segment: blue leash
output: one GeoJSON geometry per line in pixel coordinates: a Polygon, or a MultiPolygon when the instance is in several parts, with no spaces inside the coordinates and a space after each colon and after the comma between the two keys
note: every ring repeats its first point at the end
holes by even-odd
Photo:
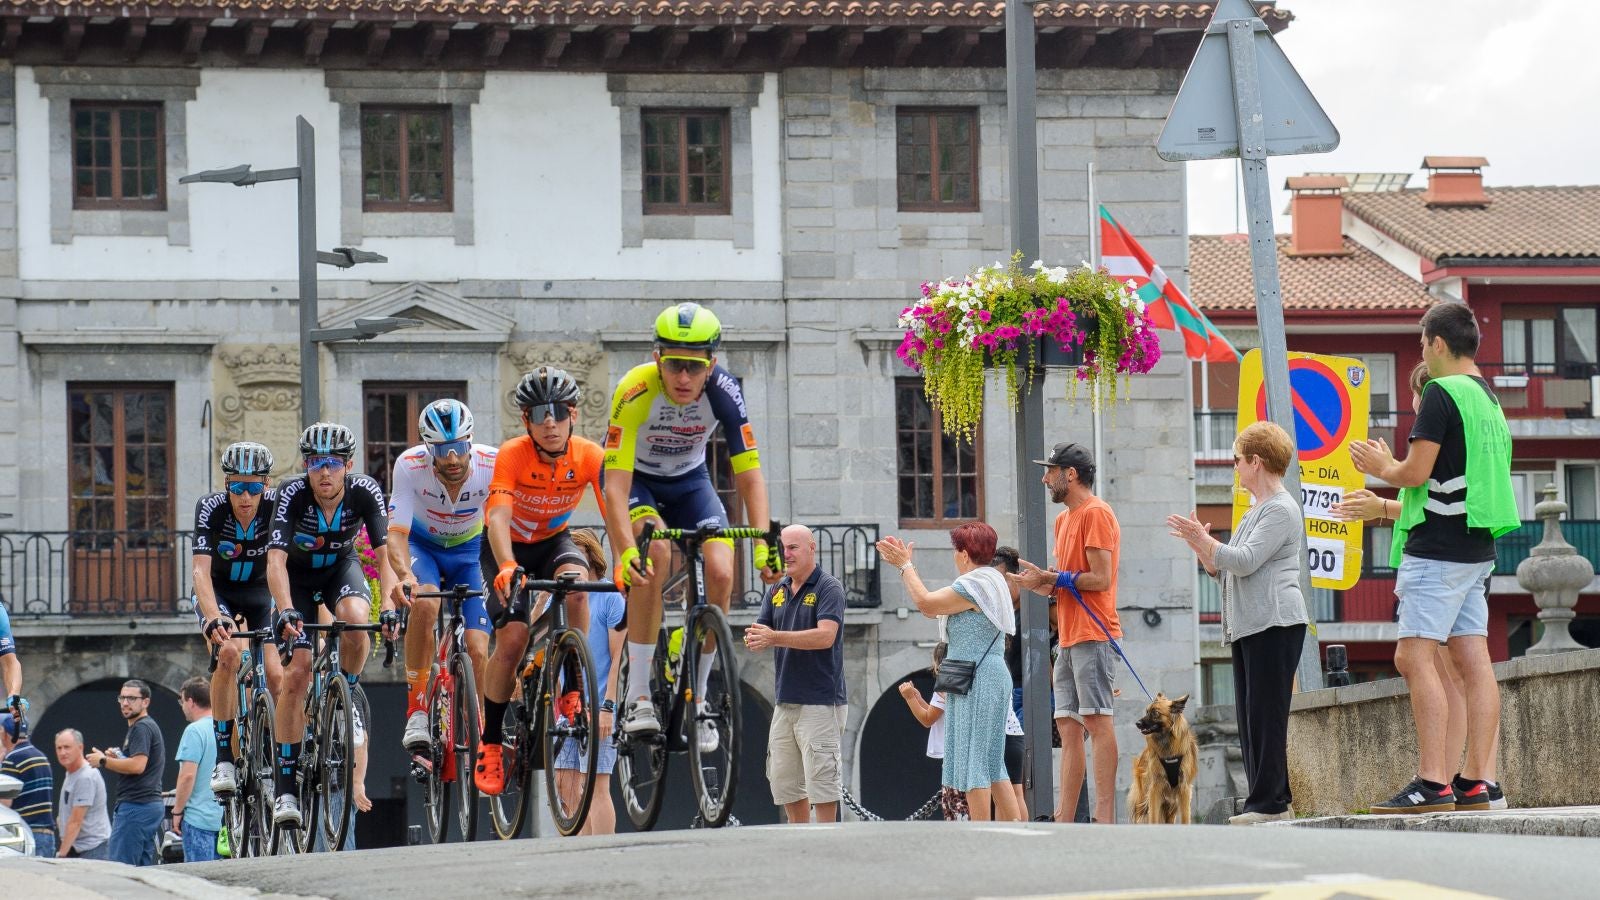
{"type": "Polygon", "coordinates": [[[1111,636],[1107,627],[1094,611],[1086,604],[1076,586],[1076,573],[1062,571],[1056,585],[1066,588],[1105,635],[1113,650],[1123,661],[1148,699],[1154,699],[1140,677],[1126,654],[1116,639],[1111,636]]]}

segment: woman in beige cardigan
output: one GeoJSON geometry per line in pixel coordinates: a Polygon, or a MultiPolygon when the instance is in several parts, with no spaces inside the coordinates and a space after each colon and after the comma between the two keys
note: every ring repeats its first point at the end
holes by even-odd
{"type": "Polygon", "coordinates": [[[1288,434],[1273,422],[1255,422],[1240,433],[1234,445],[1234,461],[1240,484],[1252,495],[1253,504],[1226,545],[1211,536],[1208,527],[1192,517],[1168,516],[1170,532],[1186,541],[1207,571],[1221,582],[1223,643],[1232,649],[1237,719],[1249,789],[1244,811],[1229,822],[1244,825],[1293,817],[1287,766],[1287,729],[1293,683],[1309,619],[1299,581],[1302,516],[1301,504],[1285,490],[1282,480],[1295,450],[1288,434]]]}

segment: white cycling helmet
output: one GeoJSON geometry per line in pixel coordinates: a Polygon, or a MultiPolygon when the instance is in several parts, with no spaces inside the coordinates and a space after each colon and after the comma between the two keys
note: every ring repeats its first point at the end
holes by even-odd
{"type": "Polygon", "coordinates": [[[263,476],[269,475],[274,463],[271,451],[265,446],[257,442],[241,441],[229,445],[222,454],[221,467],[226,475],[263,476]]]}
{"type": "Polygon", "coordinates": [[[420,414],[418,428],[422,441],[429,444],[445,443],[472,439],[474,424],[473,415],[465,404],[455,399],[442,399],[429,404],[420,414]]]}

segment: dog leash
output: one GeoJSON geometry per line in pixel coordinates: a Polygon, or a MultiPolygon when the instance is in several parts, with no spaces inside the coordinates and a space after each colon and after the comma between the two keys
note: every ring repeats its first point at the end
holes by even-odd
{"type": "Polygon", "coordinates": [[[1144,684],[1130,660],[1116,639],[1111,636],[1109,630],[1100,618],[1085,602],[1075,584],[1074,577],[1065,586],[1085,612],[1086,612],[1105,635],[1113,650],[1123,661],[1148,699],[1154,699],[1148,689],[1144,684]]]}

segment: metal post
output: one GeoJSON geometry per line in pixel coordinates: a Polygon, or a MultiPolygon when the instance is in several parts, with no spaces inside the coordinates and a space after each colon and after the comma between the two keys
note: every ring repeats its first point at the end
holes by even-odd
{"type": "MultiPolygon", "coordinates": [[[[1234,85],[1235,110],[1250,243],[1255,300],[1260,334],[1268,418],[1293,433],[1294,428],[1284,321],[1267,165],[1267,152],[1254,42],[1255,27],[1267,27],[1257,18],[1232,19],[1226,23],[1231,72],[1234,85]]],[[[1324,687],[1316,637],[1308,632],[1297,672],[1301,691],[1324,687]]],[[[1292,496],[1300,496],[1300,472],[1297,454],[1289,465],[1283,482],[1292,496]]],[[[1311,585],[1305,562],[1306,540],[1301,530],[1300,579],[1302,590],[1310,607],[1311,585]]]]}
{"type": "Polygon", "coordinates": [[[298,224],[299,320],[301,380],[302,428],[320,420],[320,371],[317,345],[312,338],[312,331],[318,327],[316,220],[316,194],[314,129],[303,116],[297,116],[298,224]]]}
{"type": "MultiPolygon", "coordinates": [[[[1007,2],[1005,10],[1009,185],[1008,223],[1012,249],[1021,252],[1025,265],[1040,257],[1035,70],[1035,30],[1031,3],[1007,2]]],[[[1049,813],[1055,806],[1051,744],[1052,712],[1050,704],[1049,607],[1047,598],[1027,591],[1021,595],[1019,631],[1023,677],[1023,717],[1025,724],[1024,788],[1028,809],[1034,815],[1049,813]]],[[[1015,420],[1016,519],[1018,546],[1022,558],[1044,565],[1048,555],[1045,496],[1039,481],[1040,469],[1029,460],[1047,451],[1043,431],[1043,374],[1033,369],[1018,374],[1024,381],[1015,420]]]]}

